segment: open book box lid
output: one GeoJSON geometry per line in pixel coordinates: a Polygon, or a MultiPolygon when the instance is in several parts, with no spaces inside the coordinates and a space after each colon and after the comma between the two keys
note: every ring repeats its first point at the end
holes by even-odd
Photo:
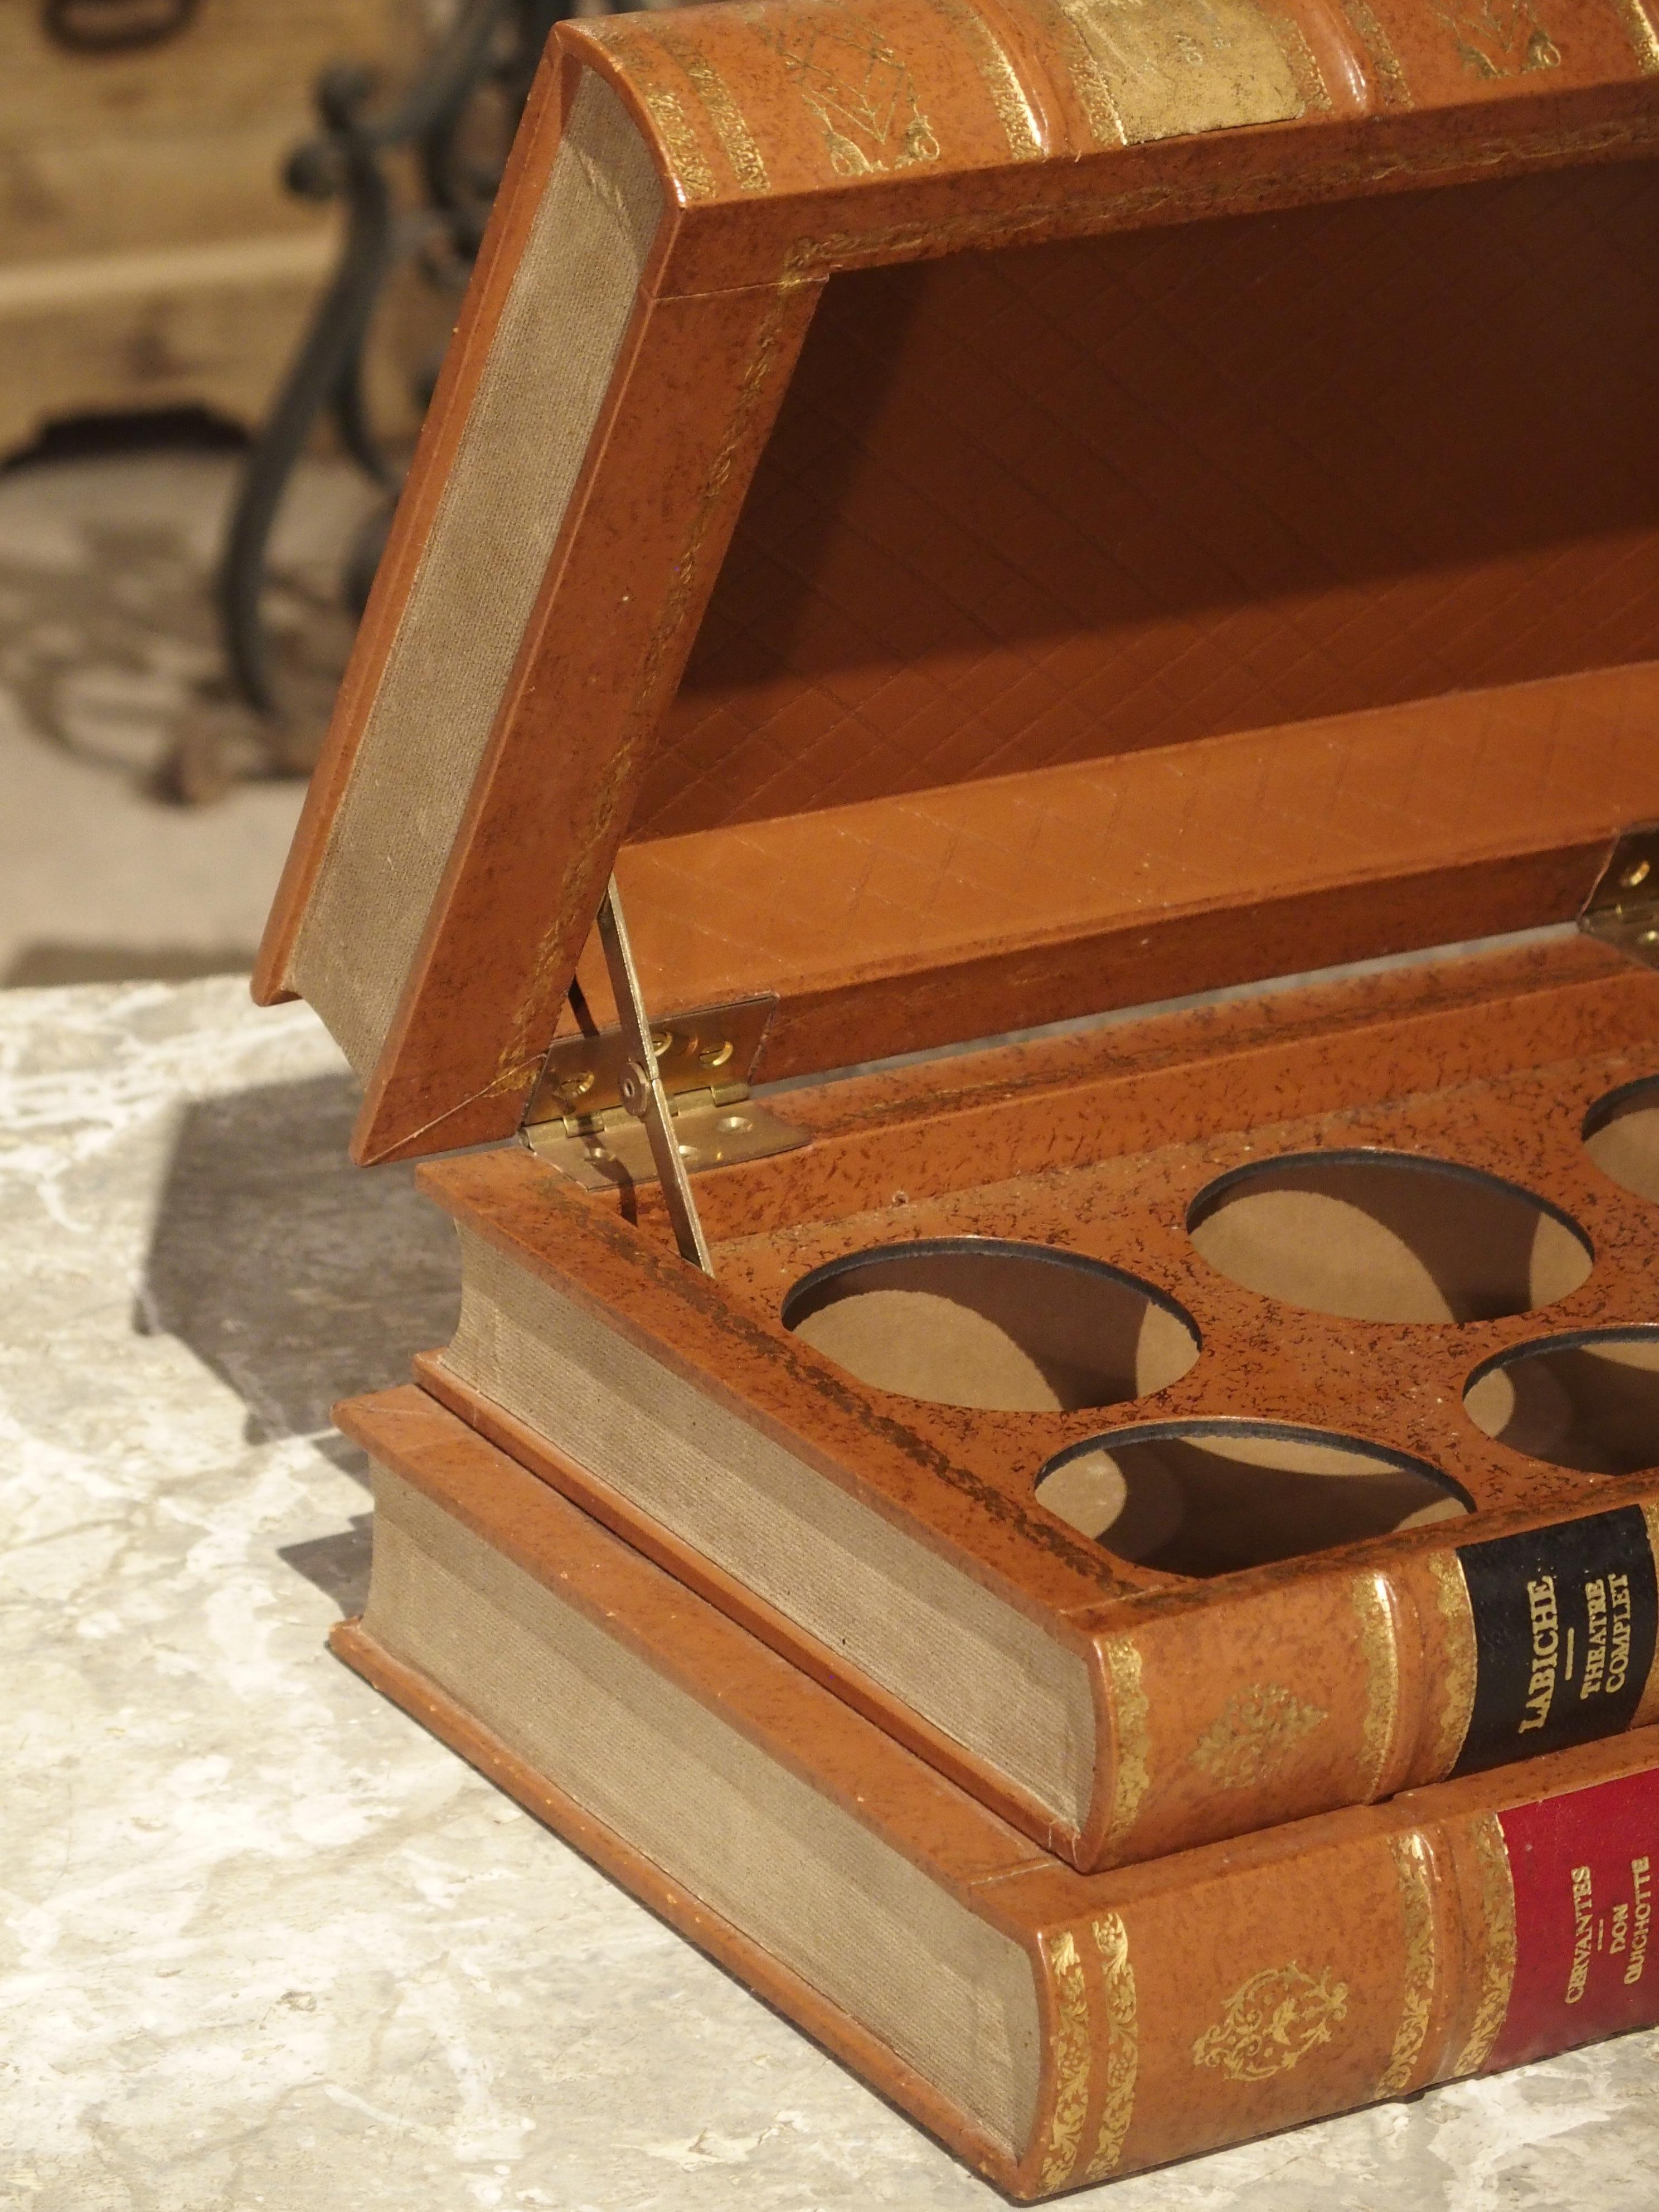
{"type": "Polygon", "coordinates": [[[1643,0],[762,0],[562,26],[525,120],[361,634],[263,951],[257,993],[312,1000],[366,1084],[357,1157],[403,1157],[507,1135],[519,1125],[577,971],[594,1017],[612,1017],[588,933],[614,866],[653,1012],[775,994],[756,1079],[785,1076],[1329,963],[1571,918],[1625,827],[1659,817],[1659,32],[1643,0]]]}

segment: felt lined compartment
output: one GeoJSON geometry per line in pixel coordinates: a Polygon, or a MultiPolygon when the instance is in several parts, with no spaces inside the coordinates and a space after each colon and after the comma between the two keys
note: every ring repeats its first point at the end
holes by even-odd
{"type": "Polygon", "coordinates": [[[783,1307],[784,1326],[844,1370],[878,1389],[952,1406],[1016,1411],[1066,1411],[1111,1405],[1161,1389],[1187,1371],[1199,1354],[1198,1333],[1176,1305],[1132,1276],[1054,1249],[976,1238],[893,1247],[834,1262],[794,1285],[783,1307]]]}
{"type": "Polygon", "coordinates": [[[1065,1454],[1039,1477],[1035,1493],[1046,1507],[1122,1558],[1182,1577],[1206,1577],[1457,1516],[1469,1510],[1468,1500],[1424,1464],[1326,1432],[1246,1423],[1189,1423],[1128,1431],[1065,1454]]]}
{"type": "Polygon", "coordinates": [[[1582,1231],[1558,1210],[1514,1183],[1435,1158],[1377,1150],[1267,1160],[1234,1171],[1200,1194],[1188,1213],[1192,1242],[1208,1264],[1249,1288],[1300,1307],[1352,1319],[1432,1323],[1496,1318],[1550,1304],[1579,1287],[1590,1273],[1594,1256],[1582,1231]]]}
{"type": "Polygon", "coordinates": [[[1464,1394],[1465,1410],[1479,1427],[1509,1448],[1560,1468],[1604,1476],[1636,1473],[1659,1462],[1659,1327],[1639,1329],[1583,1332],[1527,1344],[1480,1369],[1464,1394]]]}
{"type": "Polygon", "coordinates": [[[1584,1122],[1584,1148],[1597,1168],[1622,1188],[1640,1197],[1659,1202],[1659,1081],[1648,1080],[1621,1087],[1595,1104],[1584,1122]]]}
{"type": "MultiPolygon", "coordinates": [[[[1078,1401],[1003,1410],[886,1395],[895,1373],[865,1372],[873,1405],[1002,1490],[1096,1537],[1129,1577],[1219,1573],[1474,1509],[1583,1510],[1601,1472],[1659,1464],[1659,1448],[1626,1420],[1617,1455],[1551,1462],[1498,1418],[1486,1433],[1462,1393],[1483,1363],[1538,1340],[1546,1307],[1552,1334],[1650,1321],[1654,1215],[1598,1171],[1581,1134],[1599,1101],[1652,1076],[1656,980],[1582,940],[1564,939],[1531,953],[1496,953],[1115,1029],[786,1094],[816,1135],[812,1149],[700,1179],[721,1292],[782,1333],[804,1283],[880,1278],[879,1260],[945,1242],[988,1256],[1000,1239],[1091,1259],[1141,1282],[1189,1318],[1203,1349],[1163,1382],[1142,1370],[1105,1420],[1078,1401]],[[1200,1249],[1206,1203],[1253,1195],[1269,1210],[1310,1193],[1260,1187],[1311,1177],[1316,1236],[1297,1240],[1295,1209],[1279,1222],[1277,1297],[1223,1272],[1200,1249]],[[1090,1496],[1036,1486],[1070,1454],[1156,1425],[1158,1465],[1138,1451],[1140,1503],[1130,1511],[1111,1468],[1090,1496]],[[1313,1432],[1316,1460],[1271,1449],[1266,1464],[1237,1456],[1238,1425],[1313,1432]],[[1387,1317],[1355,1321],[1314,1303],[1335,1271],[1387,1317]],[[1149,1530],[1143,1503],[1160,1484],[1182,1499],[1183,1534],[1149,1530]],[[1193,1422],[1231,1424],[1228,1449],[1188,1436],[1176,1453],[1166,1431],[1193,1422]],[[1332,1438],[1382,1463],[1317,1461],[1332,1438]],[[1370,1036],[1364,1010],[1413,1007],[1370,1036]],[[1303,1000],[1321,1018],[1298,1026],[1303,1000]]],[[[888,1358],[890,1322],[869,1298],[869,1340],[888,1358]]]]}

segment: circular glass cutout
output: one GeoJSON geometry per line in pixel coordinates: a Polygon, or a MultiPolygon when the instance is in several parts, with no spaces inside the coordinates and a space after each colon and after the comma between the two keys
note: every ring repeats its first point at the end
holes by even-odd
{"type": "Polygon", "coordinates": [[[1178,1306],[1141,1280],[1098,1261],[1042,1245],[969,1237],[892,1245],[850,1255],[811,1272],[790,1291],[781,1311],[785,1326],[840,1367],[871,1386],[916,1399],[978,1409],[1053,1412],[1114,1405],[1162,1389],[1186,1372],[1199,1353],[1198,1331],[1178,1306]]]}
{"type": "Polygon", "coordinates": [[[1170,1573],[1201,1579],[1462,1515],[1471,1508],[1466,1494],[1425,1463],[1365,1442],[1304,1427],[1212,1419],[1139,1427],[1077,1445],[1048,1463],[1037,1480],[1036,1497],[1048,1510],[1124,1559],[1170,1573]]]}
{"type": "Polygon", "coordinates": [[[1497,1441],[1536,1460],[1589,1474],[1618,1475],[1659,1467],[1659,1326],[1574,1333],[1530,1343],[1486,1363],[1473,1375],[1463,1395],[1466,1410],[1478,1426],[1497,1441]]]}
{"type": "Polygon", "coordinates": [[[1595,1166],[1615,1183],[1644,1199],[1659,1202],[1659,1079],[1647,1079],[1613,1091],[1596,1103],[1585,1119],[1583,1133],[1585,1147],[1595,1166]]]}
{"type": "Polygon", "coordinates": [[[1435,1158],[1377,1149],[1285,1156],[1234,1170],[1206,1187],[1189,1209],[1188,1229],[1202,1258],[1231,1280],[1291,1305],[1352,1319],[1398,1322],[1471,1322],[1528,1311],[1566,1296],[1587,1279],[1594,1256],[1589,1241],[1565,1213],[1519,1187],[1479,1171],[1435,1158]]]}

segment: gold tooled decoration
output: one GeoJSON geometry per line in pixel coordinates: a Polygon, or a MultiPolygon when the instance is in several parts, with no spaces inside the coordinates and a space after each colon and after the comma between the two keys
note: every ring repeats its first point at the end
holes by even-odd
{"type": "Polygon", "coordinates": [[[1065,56],[1067,76],[1082,106],[1091,134],[1097,146],[1118,146],[1128,142],[1104,75],[1098,65],[1090,43],[1076,18],[1077,0],[1038,0],[1049,21],[1057,50],[1065,56]]]}
{"type": "Polygon", "coordinates": [[[1096,1918],[1092,1930],[1100,1958],[1107,2017],[1104,2098],[1093,2153],[1085,2179],[1098,2181],[1116,2169],[1133,2116],[1139,2062],[1137,1993],[1124,1922],[1115,1913],[1096,1918]]]}
{"type": "Polygon", "coordinates": [[[722,76],[696,45],[664,27],[653,27],[655,39],[689,80],[713,128],[741,189],[748,192],[765,191],[770,185],[763,156],[738,105],[722,76]]]}
{"type": "Polygon", "coordinates": [[[1407,2091],[1420,2057],[1430,2020],[1437,1973],[1432,1858],[1423,1834],[1415,1831],[1390,1839],[1398,1877],[1404,1938],[1404,1981],[1401,2018],[1387,2065],[1377,2082],[1378,2098],[1398,2097],[1407,2091]]]}
{"type": "MultiPolygon", "coordinates": [[[[1631,1723],[1632,1727],[1645,1727],[1659,1718],[1659,1644],[1656,1644],[1647,1679],[1631,1723]]],[[[1656,1575],[1659,1574],[1659,1504],[1650,1501],[1641,1506],[1656,1575]]]]}
{"type": "Polygon", "coordinates": [[[1461,64],[1473,75],[1486,81],[1559,65],[1560,52],[1540,21],[1532,0],[1430,0],[1434,12],[1452,36],[1461,64]]]}
{"type": "Polygon", "coordinates": [[[1068,1929],[1054,1943],[1048,1957],[1059,2015],[1054,2049],[1055,2099],[1048,2144],[1042,2167],[1042,2185],[1045,2191],[1058,2189],[1071,2178],[1076,2165],[1090,2099],[1091,2052],[1087,1992],[1082,1964],[1073,1934],[1068,1929]]]}
{"type": "Polygon", "coordinates": [[[1286,1687],[1274,1684],[1252,1684],[1231,1698],[1199,1739],[1190,1756],[1191,1762],[1220,1788],[1230,1789],[1257,1784],[1291,1757],[1300,1741],[1329,1717],[1326,1711],[1298,1700],[1286,1687]]]}
{"type": "Polygon", "coordinates": [[[1473,1711],[1478,1670],[1478,1654],[1471,1604],[1462,1565],[1455,1550],[1431,1553],[1429,1561],[1444,1630],[1444,1651],[1439,1678],[1440,1693],[1435,1738],[1426,1780],[1439,1780],[1452,1772],[1462,1751],[1473,1711]]]}
{"type": "Polygon", "coordinates": [[[1407,81],[1389,37],[1366,0],[1342,0],[1342,5],[1366,47],[1375,74],[1382,106],[1388,108],[1410,108],[1413,104],[1407,81]]]}
{"type": "Polygon", "coordinates": [[[1194,2066],[1218,2067],[1234,2081],[1261,2081],[1291,2069],[1312,2050],[1329,2040],[1333,2025],[1346,2017],[1347,1985],[1334,1980],[1331,1968],[1324,1969],[1315,1978],[1293,1960],[1254,1973],[1225,2002],[1222,2018],[1197,2038],[1192,2048],[1194,2066]]]}
{"type": "Polygon", "coordinates": [[[1103,144],[1139,143],[1224,129],[1291,120],[1305,112],[1306,100],[1275,25],[1256,0],[1055,0],[1075,38],[1065,41],[1073,78],[1097,139],[1103,144]]]}
{"type": "Polygon", "coordinates": [[[1366,1679],[1366,1705],[1362,1729],[1362,1779],[1358,1796],[1364,1802],[1378,1795],[1397,1727],[1400,1697],[1399,1664],[1391,1601],[1384,1577],[1376,1572],[1356,1577],[1350,1590],[1356,1615],[1366,1679]]]}
{"type": "Polygon", "coordinates": [[[717,181],[677,94],[656,80],[653,68],[656,57],[645,40],[636,40],[629,50],[629,83],[646,108],[660,133],[676,180],[689,202],[712,197],[718,190],[717,181]]]}
{"type": "Polygon", "coordinates": [[[1148,1763],[1148,1703],[1141,1684],[1141,1661],[1138,1649],[1128,1637],[1117,1636],[1103,1639],[1103,1655],[1111,1689],[1115,1765],[1111,1808],[1103,1848],[1110,1851],[1132,1828],[1151,1784],[1148,1763]]]}
{"type": "Polygon", "coordinates": [[[1300,26],[1288,15],[1275,12],[1267,18],[1279,46],[1290,67],[1305,107],[1318,112],[1330,112],[1334,105],[1316,58],[1300,26]]]}
{"type": "Polygon", "coordinates": [[[1659,31],[1641,0],[1613,0],[1614,8],[1625,23],[1638,58],[1640,67],[1644,73],[1659,72],[1659,31]]]}
{"type": "MultiPolygon", "coordinates": [[[[1056,233],[1053,210],[1028,205],[898,225],[884,230],[825,232],[796,240],[784,253],[776,282],[785,287],[811,282],[839,270],[876,266],[939,250],[992,249],[1050,240],[1056,233]]],[[[1206,213],[1208,205],[1200,187],[1166,184],[1094,192],[1079,187],[1068,198],[1066,237],[1092,235],[1206,213]]],[[[1471,158],[1462,140],[1414,149],[1408,156],[1382,148],[1328,161],[1320,173],[1333,196],[1358,197],[1375,189],[1405,188],[1406,179],[1427,185],[1437,179],[1464,179],[1471,158]]],[[[1659,150],[1659,115],[1643,114],[1563,134],[1549,142],[1551,163],[1565,167],[1580,159],[1643,158],[1659,150]]],[[[1305,191],[1306,168],[1287,164],[1279,169],[1264,169],[1240,183],[1229,212],[1276,206],[1305,191]]],[[[1483,141],[1482,164],[1495,169],[1537,161],[1536,144],[1520,135],[1483,141]]]]}
{"type": "Polygon", "coordinates": [[[1479,1946],[1481,1965],[1480,1992],[1474,2023],[1452,2070],[1454,2076],[1476,2073],[1486,2064],[1503,2027],[1510,2000],[1516,1963],[1516,1936],[1513,1881],[1507,1848],[1498,1815],[1489,1813],[1477,1815],[1470,1825],[1480,1881],[1479,1946]]]}
{"type": "Polygon", "coordinates": [[[848,6],[767,17],[761,35],[782,62],[789,82],[822,126],[831,172],[848,176],[895,170],[939,159],[941,147],[922,111],[909,70],[873,22],[848,6]]]}
{"type": "Polygon", "coordinates": [[[977,11],[960,0],[930,0],[930,3],[958,33],[970,53],[1002,126],[1011,155],[1019,160],[1037,158],[1045,151],[1038,118],[1008,53],[977,11]]]}

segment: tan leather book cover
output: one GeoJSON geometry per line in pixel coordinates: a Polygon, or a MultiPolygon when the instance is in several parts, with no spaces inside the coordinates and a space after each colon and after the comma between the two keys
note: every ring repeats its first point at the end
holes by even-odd
{"type": "MultiPolygon", "coordinates": [[[[389,1159],[514,1134],[556,1031],[611,1012],[588,933],[610,871],[626,893],[648,1009],[764,994],[757,1082],[1067,1018],[1219,983],[1571,918],[1630,825],[1659,817],[1659,433],[1650,365],[1659,355],[1659,36],[1649,0],[1531,0],[1501,13],[1437,0],[759,0],[757,5],[562,26],[520,134],[272,920],[258,987],[313,1002],[366,1083],[358,1157],[389,1159]]],[[[689,1280],[648,1188],[582,1200],[525,1157],[455,1163],[430,1185],[497,1258],[495,1335],[559,1375],[520,1389],[487,1347],[428,1365],[427,1386],[717,1596],[1032,1832],[1086,1864],[1133,1858],[1425,1780],[1650,1713],[1651,1211],[1585,1152],[1586,1115],[1652,1068],[1653,977],[1605,953],[1556,951],[1546,965],[1435,970],[1385,1019],[1363,992],[1220,1024],[1237,1050],[1156,1042],[1121,1083],[1106,1043],[952,1076],[939,1068],[797,1097],[807,1147],[700,1183],[720,1282],[689,1280]],[[990,1237],[1133,1341],[1115,1376],[1076,1340],[1023,1398],[1006,1340],[981,1342],[1004,1388],[921,1387],[896,1304],[842,1296],[856,1268],[967,1267],[990,1237]],[[1550,1577],[1580,1593],[1565,1692],[1533,1727],[1528,1589],[1550,1577]],[[1373,1152],[1389,1152],[1420,1218],[1382,1303],[1355,1303],[1353,1278],[1378,1260],[1373,1152]],[[1547,1400],[1591,1427],[1576,1360],[1631,1417],[1605,1451],[1550,1438],[1547,1400]],[[704,1522],[734,1467],[763,1506],[716,1540],[704,1522]],[[1279,1249],[1258,1266],[1238,1232],[1256,1195],[1279,1205],[1279,1249]],[[1240,1531],[1238,1468],[1273,1507],[1240,1531]],[[1352,1231],[1297,1238],[1310,1205],[1352,1231]]]]}
{"type": "Polygon", "coordinates": [[[1659,1989],[1650,1978],[1653,1861],[1659,1839],[1659,1737],[1652,1730],[1127,1870],[1085,1877],[1063,1867],[432,1404],[408,1388],[343,1407],[340,1419],[377,1462],[376,1559],[367,1617],[335,1632],[338,1655],[1012,2196],[1029,2199],[1180,2158],[1462,2075],[1492,2071],[1659,2019],[1659,1989]]]}
{"type": "Polygon", "coordinates": [[[1653,258],[1659,235],[1659,36],[1649,0],[1531,0],[1500,9],[1421,0],[759,0],[759,5],[562,24],[519,140],[363,628],[260,963],[259,992],[310,998],[367,1084],[358,1156],[396,1158],[509,1134],[520,1119],[614,863],[635,916],[647,1002],[663,1009],[775,993],[761,1073],[780,1077],[1327,962],[1571,918],[1620,829],[1658,815],[1659,617],[1653,258]]]}
{"type": "Polygon", "coordinates": [[[1659,1137],[1653,1061],[1659,978],[1581,939],[977,1054],[882,1076],[787,1095],[811,1146],[700,1181],[715,1279],[681,1261],[646,1204],[634,1222],[518,1147],[424,1167],[423,1185],[462,1230],[464,1304],[456,1342],[418,1364],[419,1380],[447,1406],[1059,1854],[1084,1868],[1134,1861],[1646,1723],[1658,1714],[1659,1333],[1650,1324],[1659,1137]],[[1258,1184],[1289,1191],[1288,1237],[1255,1255],[1304,1278],[1252,1277],[1248,1239],[1202,1251],[1189,1224],[1206,1191],[1237,1202],[1258,1184]],[[1648,1146],[1646,1174],[1582,1133],[1606,1094],[1638,1109],[1603,1133],[1648,1146]],[[1102,1368],[994,1364],[1015,1343],[1042,1358],[1045,1311],[1062,1357],[1102,1368]],[[1422,1211],[1388,1235],[1389,1206],[1416,1182],[1422,1211]],[[1364,1297],[1441,1298],[1366,1322],[1364,1297]],[[918,1327],[932,1371],[897,1369],[918,1327]],[[1474,1280],[1509,1250],[1518,1279],[1474,1280]],[[1539,1652],[1538,1592],[1557,1618],[1539,1652]],[[1573,1279],[1540,1284],[1540,1253],[1573,1279]]]}

